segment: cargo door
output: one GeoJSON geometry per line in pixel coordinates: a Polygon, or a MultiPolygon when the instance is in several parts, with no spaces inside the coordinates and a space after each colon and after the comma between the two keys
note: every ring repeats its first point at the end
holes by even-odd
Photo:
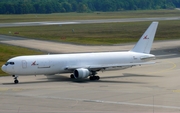
{"type": "Polygon", "coordinates": [[[22,68],[25,69],[27,68],[27,63],[24,59],[22,62],[22,68]]]}

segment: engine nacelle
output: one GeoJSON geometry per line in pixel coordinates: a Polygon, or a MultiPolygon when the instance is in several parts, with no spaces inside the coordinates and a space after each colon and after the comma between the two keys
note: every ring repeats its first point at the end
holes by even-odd
{"type": "Polygon", "coordinates": [[[76,69],[74,72],[74,77],[77,79],[86,78],[90,75],[90,71],[88,69],[80,68],[81,69],[76,69]]]}

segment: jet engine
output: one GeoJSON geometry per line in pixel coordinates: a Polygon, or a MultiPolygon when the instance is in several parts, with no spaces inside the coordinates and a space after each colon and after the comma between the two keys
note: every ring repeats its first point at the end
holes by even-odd
{"type": "Polygon", "coordinates": [[[91,75],[89,74],[91,73],[88,69],[80,68],[81,69],[76,69],[74,72],[74,77],[77,79],[81,78],[79,79],[83,78],[86,78],[91,75]]]}

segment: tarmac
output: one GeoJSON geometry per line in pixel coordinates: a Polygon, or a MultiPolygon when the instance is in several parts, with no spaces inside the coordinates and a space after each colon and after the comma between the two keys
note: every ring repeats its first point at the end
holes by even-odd
{"type": "MultiPolygon", "coordinates": [[[[180,40],[173,40],[169,41],[162,41],[154,42],[152,49],[152,54],[157,55],[156,64],[139,66],[124,70],[99,72],[98,75],[102,78],[98,81],[90,81],[89,79],[79,80],[74,80],[70,79],[69,74],[65,74],[48,76],[41,75],[33,76],[20,76],[19,78],[20,84],[14,84],[12,76],[0,77],[0,113],[176,113],[180,112],[180,75],[179,77],[180,69],[180,40]]],[[[2,43],[19,46],[45,51],[48,53],[63,53],[86,52],[115,51],[121,51],[130,50],[135,44],[128,44],[109,46],[91,46],[67,44],[22,38],[0,35],[0,43],[2,43]]]]}
{"type": "Polygon", "coordinates": [[[67,21],[69,20],[65,21],[48,21],[32,22],[23,22],[7,23],[0,23],[0,27],[10,27],[25,26],[36,26],[51,25],[60,25],[75,24],[88,24],[103,23],[110,23],[125,22],[135,22],[150,21],[159,21],[174,20],[180,20],[180,17],[178,16],[176,17],[161,17],[145,18],[132,18],[116,19],[102,19],[86,20],[75,20],[67,21]]]}

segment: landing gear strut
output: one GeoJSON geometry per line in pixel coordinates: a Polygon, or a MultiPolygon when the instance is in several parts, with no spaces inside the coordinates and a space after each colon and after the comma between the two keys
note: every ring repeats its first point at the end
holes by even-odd
{"type": "Polygon", "coordinates": [[[18,76],[16,75],[12,75],[13,78],[14,76],[14,83],[17,84],[19,83],[18,78],[17,80],[18,76]]]}

